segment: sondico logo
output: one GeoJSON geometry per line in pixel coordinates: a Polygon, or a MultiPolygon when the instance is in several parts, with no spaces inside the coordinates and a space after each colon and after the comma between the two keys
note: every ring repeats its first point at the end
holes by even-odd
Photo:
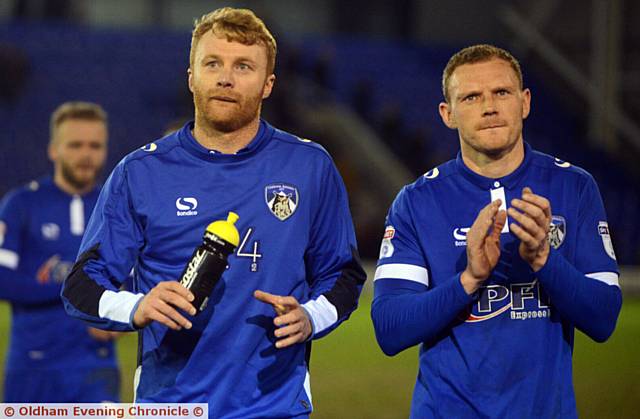
{"type": "Polygon", "coordinates": [[[177,199],[175,203],[177,210],[177,216],[194,216],[198,214],[196,210],[198,203],[196,199],[192,197],[181,198],[182,197],[177,199]]]}
{"type": "Polygon", "coordinates": [[[465,228],[455,228],[453,232],[453,236],[455,240],[454,243],[456,247],[465,246],[467,245],[467,234],[470,229],[469,227],[465,228]]]}

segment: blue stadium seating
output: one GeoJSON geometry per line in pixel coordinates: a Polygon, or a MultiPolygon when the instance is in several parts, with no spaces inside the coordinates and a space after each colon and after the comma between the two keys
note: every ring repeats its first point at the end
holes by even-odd
{"type": "MultiPolygon", "coordinates": [[[[110,115],[111,151],[108,170],[126,153],[160,136],[169,121],[191,113],[186,81],[190,35],[184,32],[99,30],[65,25],[8,23],[0,26],[0,43],[11,44],[24,50],[30,62],[30,76],[22,96],[12,103],[0,103],[0,123],[2,128],[0,163],[4,169],[0,181],[0,195],[12,187],[50,170],[46,157],[49,114],[60,102],[71,100],[86,100],[101,103],[110,115]]],[[[310,70],[320,55],[330,53],[330,86],[336,99],[345,103],[351,103],[355,84],[366,79],[371,85],[371,125],[376,126],[375,118],[390,104],[396,104],[401,111],[405,130],[427,126],[431,145],[444,155],[453,156],[458,147],[456,133],[444,127],[437,112],[437,104],[441,101],[440,76],[449,56],[457,49],[450,46],[426,46],[392,42],[344,38],[323,39],[307,38],[281,42],[284,47],[293,45],[301,52],[301,69],[311,78],[314,72],[310,70]]],[[[605,155],[588,149],[584,140],[584,121],[565,110],[559,112],[559,103],[532,74],[525,73],[525,82],[533,89],[533,111],[525,126],[525,139],[537,148],[589,169],[599,182],[607,208],[620,263],[638,263],[639,225],[636,220],[639,206],[635,185],[625,170],[605,155]]]]}

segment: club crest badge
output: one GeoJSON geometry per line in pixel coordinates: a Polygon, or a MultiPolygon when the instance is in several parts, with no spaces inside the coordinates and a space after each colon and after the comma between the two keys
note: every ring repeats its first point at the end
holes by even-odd
{"type": "Polygon", "coordinates": [[[566,222],[564,218],[565,217],[553,215],[551,220],[549,233],[548,236],[549,243],[552,248],[557,249],[561,246],[563,242],[566,235],[566,222]]]}
{"type": "Polygon", "coordinates": [[[276,183],[265,186],[265,202],[270,212],[277,218],[282,221],[288,219],[295,211],[298,205],[299,197],[298,192],[296,187],[292,185],[283,183],[276,183]]]}

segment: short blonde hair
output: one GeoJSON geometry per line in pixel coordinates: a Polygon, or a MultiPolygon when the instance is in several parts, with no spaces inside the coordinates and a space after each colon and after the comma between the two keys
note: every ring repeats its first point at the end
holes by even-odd
{"type": "Polygon", "coordinates": [[[58,128],[65,120],[76,119],[102,122],[107,126],[108,117],[106,111],[99,105],[91,102],[73,101],[63,103],[55,109],[50,118],[50,143],[54,141],[56,132],[58,128]]]}
{"type": "Polygon", "coordinates": [[[275,39],[269,31],[263,21],[259,18],[250,9],[238,9],[229,7],[225,7],[213,11],[204,15],[195,21],[194,28],[192,34],[190,57],[190,66],[193,67],[195,56],[195,51],[198,43],[202,36],[210,30],[217,36],[224,36],[229,41],[237,42],[247,45],[259,44],[265,46],[267,53],[267,74],[272,74],[274,70],[277,47],[275,39]]]}
{"type": "Polygon", "coordinates": [[[488,61],[492,59],[500,59],[505,61],[510,64],[518,79],[520,89],[523,89],[523,78],[521,68],[519,62],[512,54],[505,50],[489,44],[479,44],[464,48],[452,56],[445,67],[442,78],[442,91],[446,102],[449,103],[450,99],[449,91],[448,91],[450,79],[456,68],[462,65],[488,61]]]}

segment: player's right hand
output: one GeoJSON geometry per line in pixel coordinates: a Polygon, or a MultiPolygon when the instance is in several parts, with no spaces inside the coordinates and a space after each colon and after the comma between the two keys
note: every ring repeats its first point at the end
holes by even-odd
{"type": "Polygon", "coordinates": [[[138,328],[144,328],[154,320],[174,330],[180,330],[183,328],[190,329],[192,326],[191,322],[182,315],[176,308],[180,309],[189,314],[195,315],[196,309],[191,303],[194,299],[194,295],[177,281],[165,281],[158,284],[147,294],[143,297],[134,315],[133,322],[134,326],[138,328]]]}
{"type": "Polygon", "coordinates": [[[500,199],[492,202],[483,208],[478,215],[472,226],[467,234],[467,266],[461,277],[461,282],[467,294],[473,294],[489,276],[491,272],[495,267],[500,256],[500,235],[506,221],[506,212],[503,210],[499,210],[501,203],[500,199]]]}

